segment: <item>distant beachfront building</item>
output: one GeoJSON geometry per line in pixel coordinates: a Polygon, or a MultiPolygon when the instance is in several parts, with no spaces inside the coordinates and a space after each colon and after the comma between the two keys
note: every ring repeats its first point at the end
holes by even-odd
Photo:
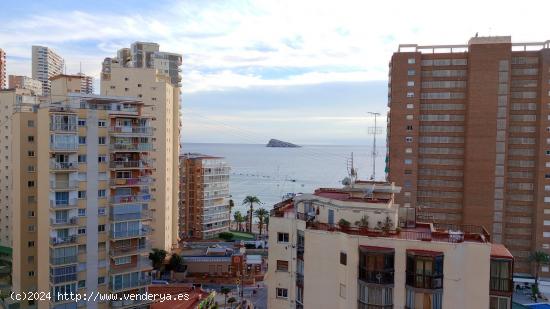
{"type": "Polygon", "coordinates": [[[342,188],[319,188],[312,194],[302,194],[277,204],[272,211],[269,224],[268,308],[381,308],[433,309],[452,308],[490,308],[507,309],[511,308],[513,257],[503,245],[490,243],[490,235],[483,227],[451,225],[440,225],[432,223],[416,222],[414,210],[401,209],[394,202],[394,195],[402,189],[389,182],[355,181],[342,188]]]}
{"type": "Polygon", "coordinates": [[[17,88],[20,89],[25,89],[30,90],[32,95],[42,96],[42,83],[38,80],[26,76],[16,75],[9,75],[8,80],[9,80],[9,84],[8,88],[13,89],[17,88]]]}
{"type": "Polygon", "coordinates": [[[181,177],[180,200],[180,234],[182,238],[201,239],[207,239],[215,237],[220,233],[229,231],[230,224],[229,189],[229,177],[230,167],[224,160],[224,158],[194,153],[190,153],[180,156],[180,173],[181,177]]]}
{"type": "Polygon", "coordinates": [[[48,96],[52,93],[50,91],[51,85],[50,78],[63,73],[64,65],[64,59],[59,55],[49,48],[44,46],[32,46],[32,78],[38,80],[42,83],[42,93],[44,96],[48,96]]]}

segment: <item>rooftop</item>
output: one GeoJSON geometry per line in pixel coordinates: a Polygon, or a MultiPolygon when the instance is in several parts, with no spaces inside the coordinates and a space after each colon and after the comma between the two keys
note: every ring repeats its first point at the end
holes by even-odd
{"type": "Polygon", "coordinates": [[[434,45],[403,44],[399,44],[397,52],[409,52],[432,53],[461,53],[468,52],[468,50],[471,45],[482,44],[511,44],[512,51],[519,51],[538,50],[550,48],[550,39],[542,42],[523,42],[513,43],[511,40],[511,36],[477,36],[477,33],[476,36],[471,38],[467,44],[434,45]]]}
{"type": "Polygon", "coordinates": [[[191,159],[224,159],[224,157],[214,156],[198,153],[187,153],[180,155],[180,158],[191,159]]]}
{"type": "Polygon", "coordinates": [[[386,204],[392,200],[390,198],[386,198],[366,197],[367,196],[359,197],[353,196],[351,192],[346,190],[341,189],[329,188],[319,188],[314,191],[314,195],[321,197],[342,201],[353,202],[383,203],[386,204]]]}

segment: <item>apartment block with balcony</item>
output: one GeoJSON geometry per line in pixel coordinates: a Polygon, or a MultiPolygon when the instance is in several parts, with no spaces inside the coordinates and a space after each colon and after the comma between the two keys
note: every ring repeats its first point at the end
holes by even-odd
{"type": "MultiPolygon", "coordinates": [[[[396,202],[406,207],[413,208],[438,223],[469,224],[485,226],[491,232],[493,242],[505,244],[516,258],[514,273],[524,275],[534,271],[528,260],[529,253],[536,250],[550,251],[550,162],[547,158],[550,152],[549,105],[550,94],[548,58],[550,54],[550,42],[513,43],[510,37],[474,37],[465,45],[438,45],[434,46],[400,45],[390,64],[388,99],[387,174],[388,180],[403,184],[402,192],[396,195],[396,202]]],[[[544,266],[541,270],[543,277],[550,274],[549,268],[544,266]]]]}
{"type": "Polygon", "coordinates": [[[230,166],[224,161],[222,157],[217,157],[194,153],[188,153],[180,156],[182,196],[180,203],[180,234],[182,238],[197,239],[207,239],[216,237],[219,233],[229,231],[230,217],[229,199],[230,195],[229,188],[229,180],[230,166]]]}
{"type": "Polygon", "coordinates": [[[8,75],[9,84],[8,88],[12,89],[17,88],[23,89],[27,89],[31,91],[31,94],[38,96],[42,96],[42,83],[38,80],[26,76],[18,75],[8,75]]]}
{"type": "Polygon", "coordinates": [[[178,245],[179,212],[179,173],[178,162],[180,151],[180,136],[181,126],[180,103],[181,55],[163,52],[159,52],[159,45],[154,43],[136,43],[132,44],[132,48],[124,48],[119,50],[116,57],[104,59],[101,77],[101,94],[132,97],[144,102],[143,115],[150,118],[153,136],[148,143],[133,143],[136,137],[128,136],[120,137],[120,140],[132,140],[132,145],[139,147],[151,147],[152,151],[149,160],[156,165],[151,175],[155,180],[150,186],[151,194],[153,198],[150,204],[150,210],[154,211],[155,215],[152,222],[155,232],[152,236],[153,247],[169,250],[178,245]]]}
{"type": "Polygon", "coordinates": [[[343,188],[319,188],[312,194],[301,194],[277,204],[271,212],[269,231],[268,303],[270,308],[395,308],[419,309],[430,308],[477,308],[511,309],[513,257],[504,246],[490,243],[490,234],[482,227],[426,223],[410,219],[410,211],[399,207],[394,201],[394,195],[402,189],[392,183],[368,181],[352,181],[343,188]]]}

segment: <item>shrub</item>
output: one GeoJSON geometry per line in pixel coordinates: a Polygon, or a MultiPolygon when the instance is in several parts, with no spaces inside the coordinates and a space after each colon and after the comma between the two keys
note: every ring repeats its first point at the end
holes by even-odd
{"type": "Polygon", "coordinates": [[[221,232],[223,233],[219,233],[218,237],[226,241],[230,241],[233,240],[234,235],[232,233],[228,232],[221,232]]]}

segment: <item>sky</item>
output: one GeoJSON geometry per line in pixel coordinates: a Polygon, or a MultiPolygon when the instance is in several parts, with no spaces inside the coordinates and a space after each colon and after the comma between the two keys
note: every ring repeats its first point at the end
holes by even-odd
{"type": "Polygon", "coordinates": [[[96,78],[96,89],[103,58],[116,55],[116,50],[137,41],[159,42],[162,51],[181,53],[184,60],[182,97],[183,119],[182,140],[188,142],[264,143],[271,137],[303,144],[339,144],[356,145],[370,143],[367,129],[375,124],[368,112],[382,113],[377,124],[385,127],[387,107],[387,86],[388,64],[399,44],[414,43],[422,45],[449,44],[464,44],[478,32],[480,36],[511,35],[514,42],[550,40],[550,32],[545,24],[550,6],[548,1],[523,1],[520,7],[517,2],[497,1],[379,1],[265,0],[243,1],[220,0],[150,1],[84,1],[62,0],[36,1],[2,1],[0,16],[0,48],[6,50],[8,74],[31,75],[31,45],[48,45],[66,59],[66,73],[83,72],[96,78]]]}

